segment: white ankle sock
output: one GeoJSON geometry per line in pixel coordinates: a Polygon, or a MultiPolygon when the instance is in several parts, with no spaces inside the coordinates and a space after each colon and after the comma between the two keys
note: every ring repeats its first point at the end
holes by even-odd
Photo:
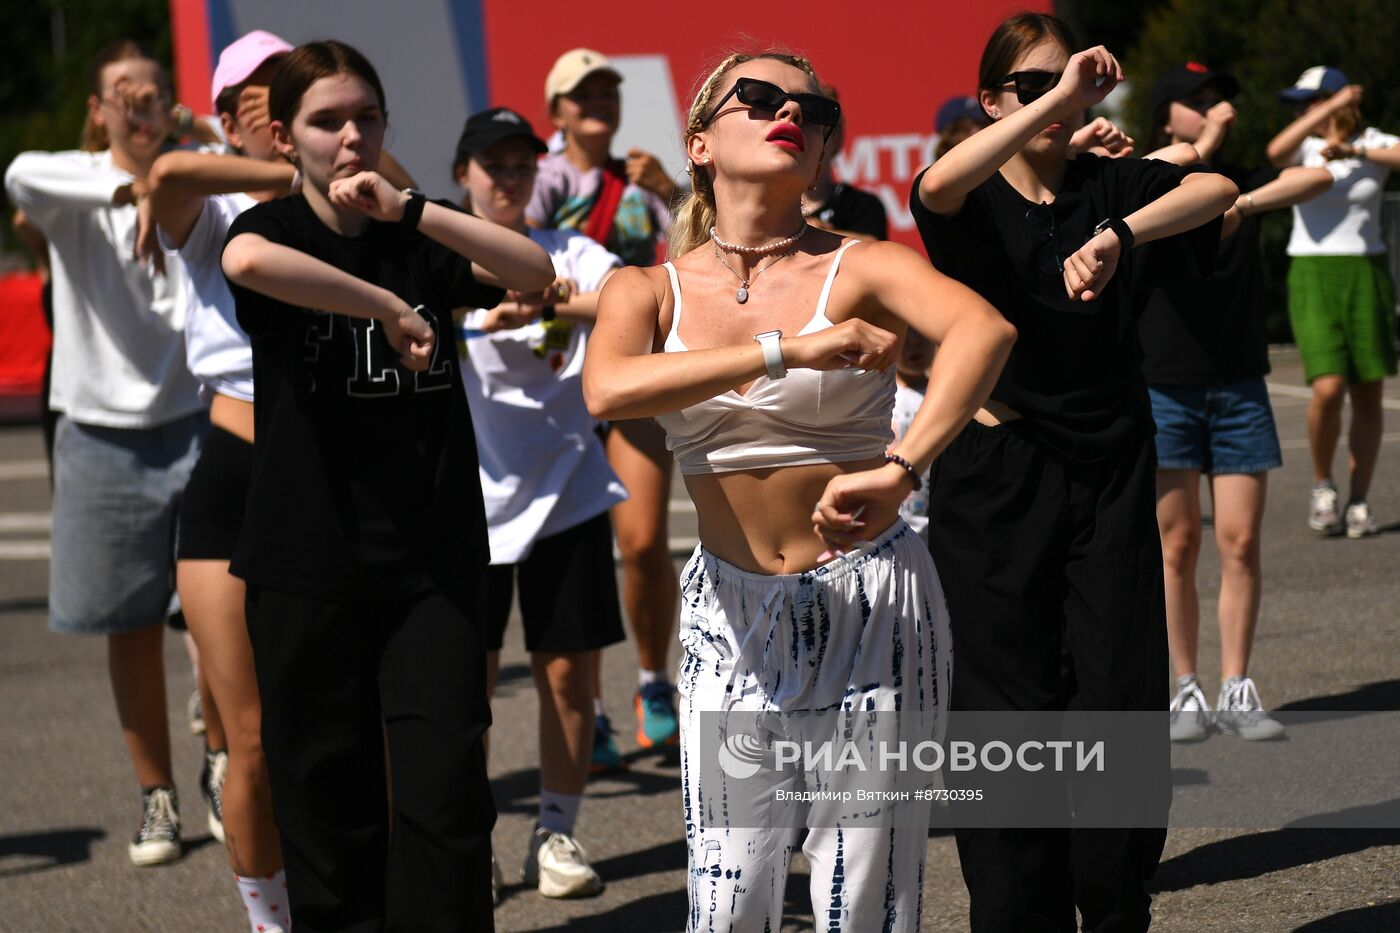
{"type": "Polygon", "coordinates": [[[667,681],[666,671],[662,670],[655,670],[639,669],[639,685],[644,687],[652,683],[663,682],[667,681]]]}
{"type": "Polygon", "coordinates": [[[551,792],[542,789],[540,793],[539,812],[539,822],[542,829],[553,832],[572,835],[578,812],[582,799],[582,795],[568,795],[551,792]]]}
{"type": "Polygon", "coordinates": [[[277,927],[285,931],[290,929],[291,919],[284,872],[280,869],[269,876],[247,877],[234,874],[238,889],[248,915],[251,933],[264,933],[277,927]]]}

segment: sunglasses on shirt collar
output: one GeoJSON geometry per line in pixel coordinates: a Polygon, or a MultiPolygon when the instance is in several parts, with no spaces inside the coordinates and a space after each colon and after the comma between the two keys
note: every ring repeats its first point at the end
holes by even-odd
{"type": "Polygon", "coordinates": [[[711,110],[708,116],[703,119],[701,125],[706,126],[713,121],[726,102],[732,97],[753,109],[775,113],[789,100],[798,104],[804,121],[825,127],[824,140],[830,136],[840,122],[840,105],[835,101],[818,94],[808,93],[790,93],[774,84],[761,80],[741,77],[737,79],[733,87],[711,110]]]}
{"type": "Polygon", "coordinates": [[[1019,103],[1023,105],[1027,105],[1038,99],[1054,87],[1061,79],[1063,72],[1053,72],[1037,70],[1027,70],[1007,74],[996,82],[993,89],[1004,90],[1013,86],[1019,103]]]}

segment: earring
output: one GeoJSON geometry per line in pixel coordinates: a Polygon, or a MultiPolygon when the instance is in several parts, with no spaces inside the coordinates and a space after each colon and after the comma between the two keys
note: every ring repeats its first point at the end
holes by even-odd
{"type": "Polygon", "coordinates": [[[706,159],[703,159],[701,164],[704,165],[708,166],[709,165],[711,160],[708,158],[704,158],[706,159]]]}

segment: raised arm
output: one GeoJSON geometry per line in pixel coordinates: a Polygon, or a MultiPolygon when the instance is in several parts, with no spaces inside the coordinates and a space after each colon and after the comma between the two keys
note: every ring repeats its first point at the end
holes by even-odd
{"type": "Polygon", "coordinates": [[[929,210],[939,215],[950,216],[959,213],[968,194],[992,176],[1034,136],[1053,123],[1068,121],[1075,114],[1100,102],[1124,76],[1115,58],[1102,45],[1072,55],[1059,83],[1042,97],[999,120],[965,140],[932,165],[923,175],[919,187],[919,198],[929,210]]]}
{"type": "Polygon", "coordinates": [[[864,303],[899,319],[937,345],[927,391],[911,427],[892,451],[910,461],[921,474],[988,399],[1015,342],[1016,330],[993,306],[971,289],[936,270],[918,253],[897,243],[877,243],[851,250],[848,272],[865,294],[864,303]]]}
{"type": "Polygon", "coordinates": [[[133,177],[125,172],[95,165],[85,156],[67,153],[25,152],[16,157],[5,172],[5,188],[13,204],[23,211],[42,229],[47,218],[57,211],[94,209],[133,202],[133,177]]]}
{"type": "MultiPolygon", "coordinates": [[[[467,213],[427,202],[417,228],[425,235],[473,261],[473,270],[481,269],[478,280],[523,292],[540,291],[555,280],[554,268],[548,254],[526,236],[467,213]]],[[[345,208],[354,207],[376,220],[398,222],[411,198],[376,172],[362,172],[347,179],[337,179],[331,183],[329,197],[332,203],[345,208]]]]}
{"type": "MultiPolygon", "coordinates": [[[[663,269],[623,268],[612,276],[600,295],[597,319],[585,359],[583,382],[584,401],[595,417],[612,420],[646,417],[676,411],[723,393],[767,373],[762,348],[753,340],[742,345],[671,353],[657,352],[658,318],[666,288],[663,269]]],[[[857,318],[811,334],[780,339],[780,347],[786,368],[836,369],[845,368],[885,369],[893,363],[898,344],[896,335],[857,318]]]]}
{"type": "MultiPolygon", "coordinates": [[[[1185,177],[1177,187],[1123,218],[1131,233],[1135,246],[1191,230],[1226,212],[1238,198],[1238,187],[1228,179],[1215,173],[1197,173],[1185,177]]],[[[1089,301],[1100,296],[1116,270],[1122,247],[1118,234],[1110,228],[1092,238],[1065,261],[1063,277],[1068,297],[1089,301]]]]}
{"type": "Polygon", "coordinates": [[[1307,138],[1314,135],[1319,135],[1334,112],[1348,106],[1359,103],[1362,95],[1362,86],[1350,85],[1334,93],[1326,102],[1319,106],[1315,106],[1301,114],[1276,135],[1266,146],[1267,157],[1273,165],[1283,167],[1296,163],[1298,149],[1307,138]]]}
{"type": "Polygon", "coordinates": [[[428,321],[393,292],[349,274],[323,261],[292,248],[274,243],[257,234],[243,233],[233,238],[225,247],[222,258],[223,270],[228,279],[238,285],[292,306],[380,321],[390,344],[400,353],[405,366],[417,372],[426,369],[430,361],[435,334],[428,321]]]}
{"type": "Polygon", "coordinates": [[[829,481],[812,515],[814,530],[832,552],[838,553],[867,536],[858,519],[874,520],[876,530],[894,516],[910,489],[912,475],[921,475],[964,427],[990,394],[1016,339],[1016,330],[977,293],[938,272],[912,250],[894,243],[879,243],[851,251],[849,275],[861,292],[861,313],[897,327],[896,320],[914,328],[937,345],[926,394],[911,425],[889,454],[908,463],[913,473],[893,459],[874,469],[839,474],[829,481]]]}
{"type": "Polygon", "coordinates": [[[223,155],[190,151],[174,151],[160,156],[153,165],[147,181],[147,192],[155,218],[168,241],[177,248],[183,246],[200,215],[204,197],[219,194],[265,191],[283,193],[290,191],[295,171],[289,163],[263,161],[235,155],[223,155]]]}
{"type": "Polygon", "coordinates": [[[1400,143],[1380,148],[1368,148],[1363,145],[1354,146],[1345,142],[1330,143],[1323,151],[1324,158],[1331,159],[1356,158],[1374,162],[1390,170],[1400,169],[1400,143]]]}

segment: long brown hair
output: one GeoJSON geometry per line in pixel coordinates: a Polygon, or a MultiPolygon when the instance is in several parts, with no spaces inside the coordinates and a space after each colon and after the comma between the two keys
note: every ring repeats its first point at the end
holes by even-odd
{"type": "Polygon", "coordinates": [[[1014,15],[1001,23],[993,32],[984,49],[979,66],[978,89],[995,91],[1003,77],[1009,73],[1018,57],[1048,39],[1053,39],[1072,55],[1079,47],[1077,39],[1068,23],[1056,17],[1041,13],[1023,12],[1014,15]]]}
{"type": "MultiPolygon", "coordinates": [[[[102,47],[94,59],[90,69],[90,94],[100,99],[102,95],[102,77],[106,66],[129,59],[141,59],[157,61],[146,49],[134,40],[124,38],[115,40],[102,47]]],[[[86,151],[101,151],[109,148],[110,140],[105,127],[96,123],[89,111],[82,128],[79,149],[86,151]]],[[[161,66],[160,71],[162,84],[168,89],[169,81],[165,69],[161,66]]]]}
{"type": "MultiPolygon", "coordinates": [[[[715,224],[716,212],[712,177],[705,166],[689,165],[692,185],[691,190],[676,210],[668,238],[668,252],[672,259],[685,255],[708,239],[710,227],[715,224]]],[[[704,129],[703,119],[708,115],[715,97],[721,91],[723,78],[734,68],[749,61],[767,59],[784,63],[807,73],[824,93],[825,88],[809,61],[803,57],[779,51],[766,51],[755,53],[736,52],[727,56],[700,82],[688,112],[684,137],[686,143],[704,129]]]]}

